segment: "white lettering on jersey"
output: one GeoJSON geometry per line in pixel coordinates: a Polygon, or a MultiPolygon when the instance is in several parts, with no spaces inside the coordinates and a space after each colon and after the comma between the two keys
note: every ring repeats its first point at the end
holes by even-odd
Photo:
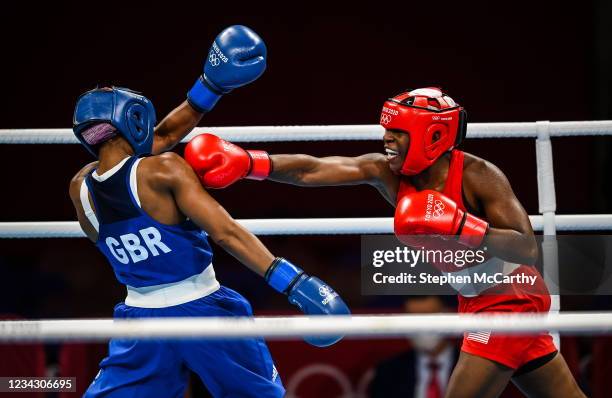
{"type": "Polygon", "coordinates": [[[129,263],[129,259],[124,250],[124,249],[120,248],[116,249],[118,247],[120,247],[120,243],[114,238],[112,237],[108,237],[105,241],[110,251],[117,260],[123,264],[127,264],[129,263]]]}
{"type": "Polygon", "coordinates": [[[144,240],[147,247],[154,257],[159,255],[158,248],[164,253],[168,253],[172,250],[161,241],[161,235],[158,230],[154,227],[150,227],[139,231],[144,240]]]}
{"type": "Polygon", "coordinates": [[[121,243],[116,239],[112,237],[106,238],[105,242],[113,256],[122,264],[128,264],[130,260],[134,263],[145,260],[149,257],[149,251],[154,257],[160,255],[160,250],[165,254],[172,251],[168,246],[161,241],[161,233],[154,227],[150,227],[138,231],[146,247],[141,244],[141,240],[136,234],[130,233],[119,236],[121,243]]]}
{"type": "Polygon", "coordinates": [[[140,245],[140,240],[137,235],[130,233],[129,234],[121,235],[120,238],[125,248],[129,253],[133,263],[136,263],[143,260],[147,259],[149,255],[147,251],[144,247],[140,245]]]}

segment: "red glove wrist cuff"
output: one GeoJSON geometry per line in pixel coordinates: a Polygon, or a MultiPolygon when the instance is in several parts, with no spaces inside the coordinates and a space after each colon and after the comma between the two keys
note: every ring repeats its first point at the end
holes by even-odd
{"type": "Polygon", "coordinates": [[[466,213],[465,221],[461,229],[458,241],[464,245],[472,248],[476,248],[480,246],[487,232],[488,228],[488,223],[485,221],[469,213],[466,213]]]}
{"type": "Polygon", "coordinates": [[[269,175],[271,171],[271,163],[270,158],[267,152],[259,150],[248,150],[247,152],[251,159],[251,166],[246,178],[251,179],[258,180],[262,180],[266,179],[269,175]]]}

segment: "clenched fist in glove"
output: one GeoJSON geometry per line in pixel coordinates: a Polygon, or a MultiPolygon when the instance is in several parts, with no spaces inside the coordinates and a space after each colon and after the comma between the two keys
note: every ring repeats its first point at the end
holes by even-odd
{"type": "Polygon", "coordinates": [[[424,190],[403,197],[397,204],[394,221],[394,228],[396,236],[407,235],[439,235],[443,237],[449,235],[458,235],[458,242],[468,247],[475,248],[480,246],[488,229],[488,223],[481,219],[459,208],[455,202],[440,192],[429,190],[424,190]]]}
{"type": "Polygon", "coordinates": [[[211,134],[202,134],[192,139],[186,146],[184,155],[185,159],[196,172],[204,186],[210,188],[224,188],[243,178],[262,180],[269,176],[271,165],[270,159],[266,151],[246,151],[238,146],[211,134]]]}
{"type": "Polygon", "coordinates": [[[209,51],[204,67],[203,73],[188,93],[187,98],[192,107],[201,112],[206,112],[211,110],[223,94],[252,82],[265,72],[267,50],[263,40],[253,31],[246,26],[234,25],[223,30],[215,39],[209,51]]]}
{"type": "MultiPolygon", "coordinates": [[[[351,315],[350,311],[348,307],[342,299],[332,288],[316,277],[308,275],[300,268],[291,263],[285,259],[280,257],[275,259],[265,274],[265,278],[270,286],[279,292],[287,295],[290,303],[296,306],[304,313],[308,315],[351,315]]],[[[343,336],[308,336],[303,339],[314,346],[325,347],[334,344],[340,340],[343,336]]]]}

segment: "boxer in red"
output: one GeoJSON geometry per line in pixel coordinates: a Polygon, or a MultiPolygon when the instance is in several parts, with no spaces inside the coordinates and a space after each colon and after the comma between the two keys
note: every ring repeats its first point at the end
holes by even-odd
{"type": "MultiPolygon", "coordinates": [[[[548,312],[550,305],[550,296],[537,271],[531,266],[537,258],[538,249],[528,216],[501,170],[488,161],[456,149],[465,136],[466,120],[465,110],[438,88],[425,88],[403,93],[385,102],[379,123],[385,128],[384,141],[385,154],[373,153],[355,157],[338,156],[319,158],[306,155],[270,155],[261,151],[246,151],[213,135],[195,137],[185,150],[185,157],[208,187],[223,188],[242,178],[265,179],[301,186],[322,186],[368,184],[373,186],[396,208],[394,222],[396,235],[410,246],[414,235],[423,234],[441,236],[440,242],[474,249],[487,245],[487,261],[476,266],[489,272],[501,272],[505,276],[524,274],[538,277],[534,290],[518,285],[502,290],[496,285],[458,287],[460,313],[530,312],[548,312]],[[445,210],[441,214],[433,215],[427,205],[434,205],[445,210]]],[[[561,354],[556,349],[549,333],[530,336],[509,336],[485,331],[465,334],[460,357],[449,382],[446,397],[497,397],[511,380],[529,397],[584,397],[561,354]]],[[[474,271],[465,267],[461,272],[474,271]]]]}

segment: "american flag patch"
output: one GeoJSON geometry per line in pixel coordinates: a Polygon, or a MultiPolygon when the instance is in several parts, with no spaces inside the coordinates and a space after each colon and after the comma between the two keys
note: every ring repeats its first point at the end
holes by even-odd
{"type": "Polygon", "coordinates": [[[491,332],[489,331],[482,331],[480,332],[471,332],[467,334],[467,340],[471,340],[482,343],[483,344],[487,344],[489,340],[491,332]]]}

